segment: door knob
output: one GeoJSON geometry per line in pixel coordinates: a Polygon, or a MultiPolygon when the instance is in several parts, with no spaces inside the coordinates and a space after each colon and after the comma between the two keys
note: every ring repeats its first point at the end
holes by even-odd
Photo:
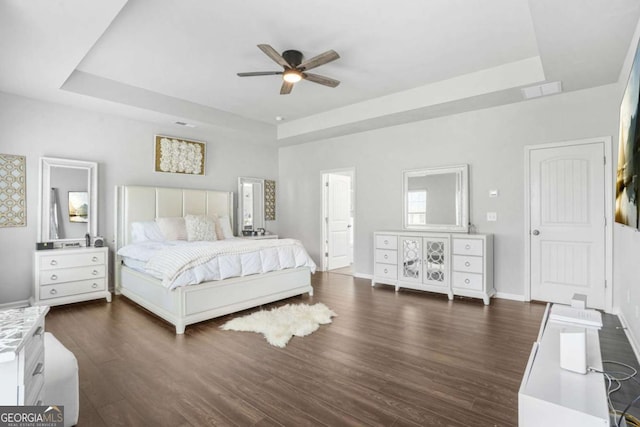
{"type": "Polygon", "coordinates": [[[532,232],[532,233],[534,236],[538,236],[540,234],[539,230],[535,229],[532,232]]]}

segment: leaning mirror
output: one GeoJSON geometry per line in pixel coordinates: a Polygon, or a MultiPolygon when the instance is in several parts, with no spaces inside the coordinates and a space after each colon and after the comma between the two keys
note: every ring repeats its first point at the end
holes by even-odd
{"type": "Polygon", "coordinates": [[[238,211],[238,235],[240,236],[249,234],[253,231],[265,227],[264,216],[264,180],[256,178],[239,177],[238,182],[238,192],[239,196],[238,211]]]}
{"type": "Polygon", "coordinates": [[[85,161],[42,157],[40,161],[40,196],[38,242],[83,241],[87,232],[93,237],[97,235],[97,163],[85,161]]]}
{"type": "Polygon", "coordinates": [[[468,164],[455,166],[404,171],[403,176],[403,228],[409,229],[450,232],[467,232],[469,219],[468,186],[468,164]]]}

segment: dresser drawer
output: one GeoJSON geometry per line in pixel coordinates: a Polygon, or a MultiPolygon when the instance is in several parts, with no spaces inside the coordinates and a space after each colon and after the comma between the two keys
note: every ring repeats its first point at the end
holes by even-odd
{"type": "Polygon", "coordinates": [[[25,378],[24,393],[24,405],[35,405],[39,399],[41,401],[41,394],[44,383],[44,353],[43,353],[42,361],[37,363],[27,374],[29,378],[25,378]]]}
{"type": "Polygon", "coordinates": [[[453,272],[453,287],[458,288],[474,290],[481,291],[483,290],[483,284],[482,275],[469,273],[453,272]]]}
{"type": "Polygon", "coordinates": [[[386,249],[397,250],[397,236],[391,235],[376,235],[375,247],[378,249],[386,249]]]}
{"type": "Polygon", "coordinates": [[[483,257],[467,256],[461,256],[457,255],[453,257],[453,270],[462,272],[481,273],[483,272],[483,257]]]}
{"type": "Polygon", "coordinates": [[[104,250],[95,252],[71,254],[67,253],[63,254],[53,254],[40,257],[40,264],[39,268],[42,270],[79,267],[94,265],[103,265],[106,263],[104,250]]]}
{"type": "Polygon", "coordinates": [[[25,337],[26,341],[24,349],[25,355],[25,372],[29,370],[36,365],[37,361],[42,358],[44,351],[44,318],[35,327],[35,328],[29,337],[25,337]]]}
{"type": "Polygon", "coordinates": [[[390,279],[397,280],[397,265],[386,264],[376,263],[374,269],[375,267],[375,276],[390,279]]]}
{"type": "Polygon", "coordinates": [[[376,249],[375,254],[375,263],[393,264],[393,265],[397,264],[397,251],[393,250],[376,249]]]}
{"type": "Polygon", "coordinates": [[[85,280],[49,285],[40,287],[39,294],[40,299],[43,300],[54,298],[98,291],[102,291],[106,290],[106,281],[104,277],[102,278],[97,278],[93,280],[85,280]]]}
{"type": "Polygon", "coordinates": [[[60,270],[52,270],[42,271],[40,275],[40,285],[46,285],[67,282],[71,281],[86,280],[94,278],[96,279],[105,277],[105,265],[94,265],[96,266],[79,267],[60,270]]]}
{"type": "Polygon", "coordinates": [[[483,241],[478,239],[459,239],[453,238],[453,254],[483,256],[483,241]]]}

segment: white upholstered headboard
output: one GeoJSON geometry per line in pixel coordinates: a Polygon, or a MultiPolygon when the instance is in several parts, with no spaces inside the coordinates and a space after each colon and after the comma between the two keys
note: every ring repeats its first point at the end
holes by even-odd
{"type": "Polygon", "coordinates": [[[116,216],[115,221],[116,251],[130,242],[131,236],[131,230],[130,223],[138,221],[153,221],[159,217],[180,217],[188,214],[201,215],[217,214],[219,216],[229,216],[232,229],[235,229],[233,220],[234,206],[234,193],[214,190],[204,190],[158,187],[136,186],[116,186],[116,216]]]}

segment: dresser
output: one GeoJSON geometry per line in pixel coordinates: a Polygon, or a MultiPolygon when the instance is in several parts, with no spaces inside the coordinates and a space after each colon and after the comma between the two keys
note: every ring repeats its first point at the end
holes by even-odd
{"type": "Polygon", "coordinates": [[[394,285],[396,289],[407,288],[447,294],[450,300],[456,295],[480,298],[488,305],[495,292],[493,281],[493,239],[491,235],[442,233],[407,231],[380,231],[374,233],[374,271],[372,287],[379,283],[394,285]]]}
{"type": "Polygon", "coordinates": [[[89,247],[85,248],[59,249],[40,251],[36,251],[34,267],[35,271],[33,304],[57,305],[102,298],[111,301],[111,294],[108,290],[108,247],[97,248],[89,247]]]}
{"type": "Polygon", "coordinates": [[[42,405],[42,396],[44,381],[44,318],[49,309],[48,305],[22,308],[0,311],[0,406],[42,405]]]}

